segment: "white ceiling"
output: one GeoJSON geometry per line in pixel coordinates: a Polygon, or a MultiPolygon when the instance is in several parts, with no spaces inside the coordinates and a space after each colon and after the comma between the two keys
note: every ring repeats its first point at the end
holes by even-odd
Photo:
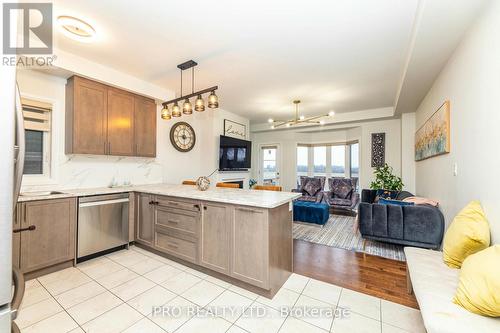
{"type": "MultiPolygon", "coordinates": [[[[268,118],[291,117],[293,108],[291,100],[299,98],[303,101],[301,109],[305,115],[327,112],[332,108],[338,113],[393,106],[408,48],[418,0],[414,0],[260,1],[241,1],[219,0],[215,1],[93,0],[80,1],[68,0],[54,0],[55,15],[73,15],[89,22],[96,28],[99,38],[94,44],[78,43],[60,34],[56,34],[56,47],[129,74],[179,93],[179,71],[175,65],[190,59],[198,61],[196,87],[200,89],[217,84],[222,108],[249,117],[253,123],[263,122],[268,118]]],[[[190,86],[187,74],[185,82],[190,86]]]]}
{"type": "MultiPolygon", "coordinates": [[[[56,31],[55,38],[56,48],[131,75],[155,85],[179,93],[179,72],[176,65],[192,58],[200,64],[196,69],[196,89],[218,85],[221,107],[249,118],[253,124],[264,123],[268,118],[287,119],[293,115],[292,99],[301,99],[301,115],[315,115],[334,110],[338,113],[346,113],[344,118],[351,119],[364,110],[377,116],[376,108],[394,107],[396,114],[415,110],[470,25],[489,0],[341,0],[331,1],[311,0],[237,1],[221,0],[210,2],[205,1],[115,0],[54,0],[54,15],[72,15],[91,23],[97,30],[98,40],[90,44],[76,42],[56,31]]],[[[186,72],[184,94],[190,90],[190,73],[186,72]]]]}

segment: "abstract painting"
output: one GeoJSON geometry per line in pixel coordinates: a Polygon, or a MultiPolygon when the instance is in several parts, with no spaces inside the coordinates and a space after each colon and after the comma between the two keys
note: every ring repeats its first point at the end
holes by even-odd
{"type": "Polygon", "coordinates": [[[420,161],[432,157],[448,153],[450,152],[450,101],[445,101],[438,109],[417,131],[415,137],[415,161],[420,161]]]}
{"type": "Polygon", "coordinates": [[[374,167],[380,167],[384,165],[385,163],[385,133],[372,133],[372,157],[371,166],[374,167]]]}

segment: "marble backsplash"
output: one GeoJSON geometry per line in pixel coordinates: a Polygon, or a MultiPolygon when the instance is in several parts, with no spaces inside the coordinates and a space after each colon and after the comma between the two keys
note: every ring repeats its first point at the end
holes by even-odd
{"type": "Polygon", "coordinates": [[[130,184],[155,184],[163,182],[163,167],[157,159],[151,158],[125,157],[88,155],[62,155],[65,157],[57,165],[53,165],[51,169],[51,178],[44,178],[37,176],[25,176],[23,179],[22,191],[32,191],[62,189],[105,187],[113,185],[120,186],[130,184]]]}

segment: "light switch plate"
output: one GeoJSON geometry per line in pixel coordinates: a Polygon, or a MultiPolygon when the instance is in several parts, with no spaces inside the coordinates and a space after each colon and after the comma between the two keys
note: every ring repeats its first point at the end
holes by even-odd
{"type": "Polygon", "coordinates": [[[453,174],[454,176],[458,176],[458,164],[456,163],[454,163],[453,168],[453,174]]]}

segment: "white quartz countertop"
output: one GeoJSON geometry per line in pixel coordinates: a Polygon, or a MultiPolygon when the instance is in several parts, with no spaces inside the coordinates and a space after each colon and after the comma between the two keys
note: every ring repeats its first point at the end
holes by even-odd
{"type": "Polygon", "coordinates": [[[38,195],[34,192],[28,195],[20,195],[18,202],[76,197],[95,195],[108,194],[127,192],[138,192],[182,198],[225,203],[232,204],[263,208],[273,208],[289,202],[301,196],[299,193],[270,191],[222,188],[218,188],[212,187],[206,191],[199,191],[196,186],[186,185],[155,184],[151,185],[139,185],[109,188],[109,187],[85,189],[77,189],[59,190],[62,194],[38,195]]]}

